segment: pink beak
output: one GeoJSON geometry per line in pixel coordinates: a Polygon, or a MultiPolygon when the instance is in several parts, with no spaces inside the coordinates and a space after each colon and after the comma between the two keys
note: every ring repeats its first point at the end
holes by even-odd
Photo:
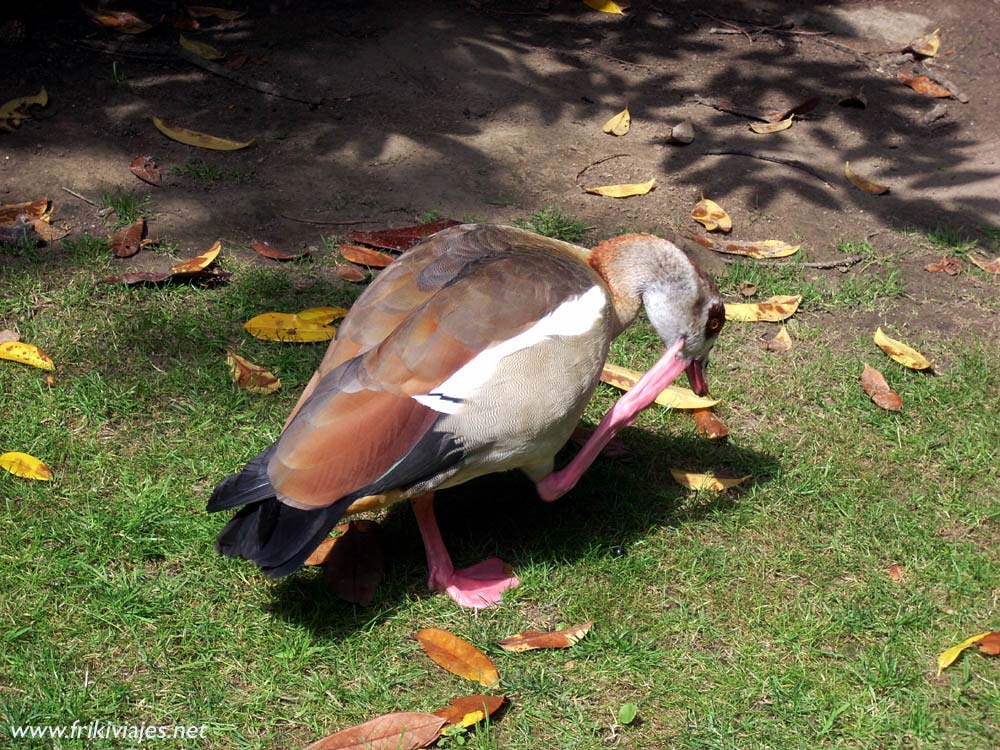
{"type": "Polygon", "coordinates": [[[699,396],[704,396],[708,394],[708,387],[704,375],[703,366],[701,360],[692,360],[685,369],[690,384],[693,391],[699,396]]]}

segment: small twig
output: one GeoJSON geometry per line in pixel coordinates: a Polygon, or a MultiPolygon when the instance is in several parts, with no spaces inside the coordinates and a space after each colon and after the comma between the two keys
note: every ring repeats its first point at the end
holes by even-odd
{"type": "MultiPolygon", "coordinates": [[[[755,263],[786,265],[793,265],[800,268],[819,269],[848,268],[865,259],[868,256],[863,255],[850,256],[839,260],[827,261],[808,262],[795,264],[785,259],[771,259],[763,258],[755,260],[755,263]]],[[[730,264],[748,260],[744,257],[729,257],[723,256],[722,260],[726,263],[730,264]]]]}
{"type": "Polygon", "coordinates": [[[227,79],[242,86],[256,90],[267,95],[314,106],[319,106],[324,103],[324,99],[302,95],[290,94],[283,91],[274,84],[267,82],[251,79],[235,71],[231,71],[223,66],[204,59],[183,49],[178,49],[176,54],[189,63],[206,71],[227,79]]]}
{"type": "Polygon", "coordinates": [[[302,223],[318,225],[353,225],[367,223],[372,223],[373,220],[317,220],[292,216],[282,213],[277,214],[286,219],[302,223]]]}
{"type": "Polygon", "coordinates": [[[598,56],[616,62],[623,65],[650,70],[661,70],[660,66],[645,64],[626,60],[593,50],[583,49],[578,49],[574,52],[598,56]]]}
{"type": "Polygon", "coordinates": [[[70,189],[63,186],[60,186],[62,190],[79,199],[83,201],[88,204],[97,208],[101,208],[101,205],[70,189]]]}
{"type": "Polygon", "coordinates": [[[619,154],[616,154],[600,159],[589,164],[579,171],[576,176],[576,183],[581,187],[579,184],[580,177],[591,168],[602,163],[616,158],[625,157],[629,157],[632,155],[624,152],[619,154]]]}
{"type": "Polygon", "coordinates": [[[783,158],[760,154],[756,152],[739,150],[728,150],[724,151],[708,151],[703,153],[703,155],[711,155],[724,156],[728,155],[737,156],[742,156],[776,163],[791,167],[805,172],[815,177],[832,189],[837,190],[838,188],[827,180],[824,175],[811,167],[797,160],[783,158]]]}
{"type": "Polygon", "coordinates": [[[963,92],[952,82],[934,69],[921,62],[919,67],[922,73],[932,80],[945,88],[958,100],[962,103],[969,103],[969,97],[963,92]]]}

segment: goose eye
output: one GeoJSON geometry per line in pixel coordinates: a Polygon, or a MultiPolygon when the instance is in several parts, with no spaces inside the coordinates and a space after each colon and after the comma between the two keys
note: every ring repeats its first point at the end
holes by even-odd
{"type": "Polygon", "coordinates": [[[708,321],[708,329],[712,334],[717,332],[722,328],[721,323],[718,319],[714,318],[708,321]]]}

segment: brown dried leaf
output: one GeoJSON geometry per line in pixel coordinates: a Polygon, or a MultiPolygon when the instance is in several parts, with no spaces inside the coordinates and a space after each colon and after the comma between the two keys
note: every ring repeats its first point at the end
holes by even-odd
{"type": "Polygon", "coordinates": [[[327,586],[340,598],[351,603],[367,606],[371,604],[384,574],[384,564],[381,529],[376,522],[369,520],[358,520],[349,522],[347,530],[334,544],[325,558],[327,586]]]}
{"type": "Polygon", "coordinates": [[[786,352],[792,349],[793,344],[785,326],[783,325],[772,339],[767,340],[764,346],[765,350],[780,353],[786,352]]]}
{"type": "Polygon", "coordinates": [[[696,221],[702,224],[709,231],[713,231],[717,229],[723,232],[729,232],[732,228],[732,220],[723,208],[715,202],[709,199],[702,198],[693,208],[690,215],[696,221]]]}
{"type": "Polygon", "coordinates": [[[729,434],[729,429],[714,413],[709,407],[702,409],[696,409],[691,411],[698,433],[703,437],[710,440],[717,440],[726,438],[729,434]]]}
{"type": "Polygon", "coordinates": [[[339,252],[344,259],[357,264],[375,268],[384,268],[394,261],[394,257],[382,252],[358,245],[350,244],[342,244],[339,248],[339,252]]]}
{"type": "Polygon", "coordinates": [[[153,27],[130,11],[125,10],[121,11],[92,8],[81,2],[81,8],[98,24],[109,28],[113,28],[121,33],[138,34],[147,31],[153,27]]]}
{"type": "Polygon", "coordinates": [[[992,261],[988,261],[981,259],[977,256],[970,253],[967,256],[971,262],[982,270],[992,274],[1000,274],[1000,256],[996,257],[992,261]]]}
{"type": "Polygon", "coordinates": [[[890,189],[888,186],[873,182],[857,175],[851,170],[849,162],[845,162],[845,167],[844,171],[845,177],[851,181],[854,185],[863,191],[871,194],[878,195],[888,193],[890,189]]]}
{"type": "Polygon", "coordinates": [[[231,377],[239,387],[249,392],[263,394],[274,392],[281,387],[280,379],[264,368],[254,364],[236,354],[231,351],[227,351],[227,363],[229,367],[231,377]]]}
{"type": "Polygon", "coordinates": [[[1000,655],[1000,631],[992,631],[978,642],[979,651],[984,654],[991,655],[1000,655]]]}
{"type": "Polygon", "coordinates": [[[364,270],[353,264],[337,264],[334,268],[335,274],[342,280],[356,283],[363,282],[367,279],[367,275],[364,270]]]}
{"type": "Polygon", "coordinates": [[[959,274],[962,268],[962,263],[960,259],[953,257],[944,257],[940,260],[926,265],[923,269],[929,272],[942,272],[952,276],[959,274]]]}
{"type": "Polygon", "coordinates": [[[777,111],[768,116],[768,120],[772,122],[777,122],[789,120],[794,116],[806,114],[814,110],[822,101],[821,97],[811,97],[783,111],[777,111]]]}
{"type": "Polygon", "coordinates": [[[24,216],[26,220],[39,219],[47,220],[52,211],[48,198],[44,197],[37,200],[11,204],[0,205],[0,225],[11,225],[15,223],[19,216],[24,216]]]}
{"type": "Polygon", "coordinates": [[[160,187],[162,179],[162,174],[155,161],[151,156],[145,155],[137,155],[132,161],[130,165],[130,171],[139,179],[151,185],[160,187]]]}
{"type": "Polygon", "coordinates": [[[866,363],[861,376],[862,387],[874,403],[884,409],[891,411],[900,411],[902,406],[901,398],[888,384],[881,372],[866,363]]]}
{"type": "Polygon", "coordinates": [[[255,239],[251,241],[251,246],[254,251],[263,256],[272,259],[282,261],[300,258],[310,254],[309,248],[304,248],[298,252],[279,249],[262,242],[255,239]]]}
{"type": "Polygon", "coordinates": [[[531,631],[526,631],[500,641],[498,645],[506,652],[517,653],[533,650],[552,648],[569,648],[584,638],[593,625],[593,621],[589,621],[580,625],[571,626],[561,630],[547,632],[531,631]]]}
{"type": "Polygon", "coordinates": [[[317,566],[325,564],[329,553],[348,528],[348,524],[344,523],[334,527],[331,533],[336,533],[336,536],[328,536],[316,547],[303,564],[307,566],[317,566]]]}
{"type": "Polygon", "coordinates": [[[901,566],[896,563],[890,564],[887,569],[887,572],[891,579],[897,583],[902,582],[903,578],[903,572],[901,566]]]}
{"type": "Polygon", "coordinates": [[[952,98],[951,92],[947,89],[931,80],[928,76],[924,75],[916,76],[905,71],[900,71],[897,75],[897,79],[904,83],[915,91],[926,96],[937,98],[952,98]]]}
{"type": "Polygon", "coordinates": [[[399,712],[384,715],[359,725],[337,732],[307,746],[304,750],[415,750],[425,747],[435,740],[446,720],[436,715],[416,712],[399,712]]]}
{"type": "Polygon", "coordinates": [[[203,253],[193,258],[178,263],[173,266],[171,270],[174,275],[179,275],[196,274],[203,271],[214,262],[221,250],[221,241],[217,240],[210,248],[203,253]]]}
{"type": "Polygon", "coordinates": [[[146,223],[144,217],[139,217],[130,225],[123,228],[112,237],[111,244],[111,248],[115,255],[120,258],[127,258],[136,254],[140,250],[142,240],[145,236],[146,230],[146,223]]]}
{"type": "Polygon", "coordinates": [[[354,231],[349,235],[351,242],[358,242],[380,248],[400,251],[408,249],[429,236],[448,227],[459,224],[459,222],[449,219],[440,219],[429,223],[393,229],[373,231],[354,231]]]}
{"type": "Polygon", "coordinates": [[[53,226],[44,219],[30,219],[29,223],[41,239],[46,242],[53,242],[61,239],[68,235],[71,230],[65,227],[53,226]]]}
{"type": "Polygon", "coordinates": [[[449,726],[454,725],[470,726],[481,721],[487,716],[492,715],[504,705],[506,698],[501,696],[471,695],[453,698],[448,705],[434,712],[434,715],[441,717],[449,726]]]}
{"type": "Polygon", "coordinates": [[[441,667],[454,674],[490,687],[499,682],[499,676],[491,660],[481,651],[473,645],[449,632],[438,628],[426,628],[414,634],[421,646],[430,658],[441,667]]]}
{"type": "Polygon", "coordinates": [[[738,291],[741,296],[748,298],[753,297],[757,293],[758,289],[757,285],[749,282],[743,282],[740,286],[738,291]]]}

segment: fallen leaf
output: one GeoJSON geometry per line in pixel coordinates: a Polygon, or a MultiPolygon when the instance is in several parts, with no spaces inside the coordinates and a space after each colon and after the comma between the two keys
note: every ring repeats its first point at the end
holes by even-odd
{"type": "Polygon", "coordinates": [[[279,249],[255,239],[251,241],[251,248],[259,254],[270,259],[282,261],[296,259],[306,256],[310,254],[309,248],[304,248],[298,252],[279,249]]]}
{"type": "Polygon", "coordinates": [[[251,146],[256,142],[254,138],[241,142],[202,133],[178,126],[171,121],[154,116],[152,120],[157,129],[171,139],[184,144],[207,149],[226,151],[237,150],[251,146]]]}
{"type": "Polygon", "coordinates": [[[415,637],[429,657],[441,667],[454,674],[490,687],[499,682],[499,676],[491,660],[481,651],[471,644],[449,632],[438,628],[426,628],[415,633],[415,637]]]}
{"type": "Polygon", "coordinates": [[[393,229],[371,231],[359,230],[350,233],[349,238],[352,242],[358,242],[380,248],[401,251],[408,249],[434,234],[448,227],[458,225],[459,222],[446,218],[422,224],[393,229]]]}
{"type": "Polygon", "coordinates": [[[692,234],[690,237],[705,247],[717,252],[756,258],[779,258],[791,256],[799,251],[800,245],[791,245],[785,242],[778,240],[750,241],[722,240],[704,236],[696,236],[692,234]]]}
{"type": "Polygon", "coordinates": [[[384,575],[383,545],[380,525],[372,520],[358,520],[349,522],[347,530],[330,549],[325,559],[326,567],[325,577],[328,588],[342,600],[368,607],[373,601],[378,587],[384,575]]]}
{"type": "Polygon", "coordinates": [[[375,268],[384,268],[394,261],[394,258],[385,253],[358,245],[350,244],[340,244],[339,251],[343,258],[354,263],[375,268]]]}
{"type": "Polygon", "coordinates": [[[766,341],[764,346],[765,350],[780,353],[786,352],[792,349],[792,341],[785,326],[783,324],[774,337],[766,341]]]}
{"type": "Polygon", "coordinates": [[[886,410],[893,411],[900,411],[902,406],[901,397],[888,384],[882,373],[866,363],[861,376],[861,383],[864,390],[875,404],[886,410]]]}
{"type": "MultiPolygon", "coordinates": [[[[622,439],[620,435],[615,435],[611,439],[604,447],[601,451],[600,454],[609,458],[620,459],[629,457],[633,454],[622,439]]],[[[570,440],[578,447],[583,447],[594,433],[596,429],[581,427],[577,427],[572,434],[570,440]]]]}
{"type": "Polygon", "coordinates": [[[725,303],[726,320],[749,322],[762,321],[769,322],[779,322],[792,316],[796,311],[801,301],[801,296],[784,296],[778,295],[757,303],[725,303]]]}
{"type": "Polygon", "coordinates": [[[52,242],[63,238],[69,234],[71,229],[53,226],[42,219],[31,219],[29,222],[41,239],[46,242],[52,242]]]}
{"type": "Polygon", "coordinates": [[[40,460],[28,454],[20,452],[7,452],[0,455],[0,467],[18,477],[43,481],[50,481],[54,478],[50,468],[40,460]]]}
{"type": "Polygon", "coordinates": [[[618,716],[618,723],[625,726],[632,724],[638,716],[638,706],[633,703],[626,703],[619,707],[618,716]]]}
{"type": "Polygon", "coordinates": [[[187,37],[183,34],[179,34],[179,43],[182,48],[201,58],[208,60],[220,60],[225,58],[225,54],[211,45],[197,40],[193,40],[187,37]]]}
{"type": "Polygon", "coordinates": [[[6,329],[0,331],[0,345],[7,343],[20,341],[20,337],[18,333],[12,330],[6,329]]]}
{"type": "Polygon", "coordinates": [[[677,469],[670,469],[671,474],[676,481],[687,489],[696,490],[707,490],[719,492],[739,485],[752,477],[750,475],[739,477],[719,477],[714,475],[689,472],[677,469]]]}
{"type": "Polygon", "coordinates": [[[700,223],[709,231],[719,230],[723,232],[729,232],[732,228],[732,220],[723,208],[711,200],[703,198],[694,206],[691,212],[691,218],[700,223]]]}
{"type": "Polygon", "coordinates": [[[629,132],[630,128],[630,114],[627,107],[619,113],[615,115],[605,122],[602,128],[604,133],[616,136],[623,136],[629,132]]]}
{"type": "MultiPolygon", "coordinates": [[[[654,401],[660,405],[677,409],[690,409],[707,408],[717,404],[719,400],[697,396],[691,389],[671,385],[662,391],[654,401]]],[[[631,369],[609,363],[605,363],[599,380],[605,383],[621,389],[627,391],[636,385],[642,374],[631,369]]]]}
{"type": "Polygon", "coordinates": [[[437,715],[414,712],[399,712],[388,714],[330,735],[307,746],[304,750],[414,750],[425,747],[435,740],[446,721],[437,715]]]}
{"type": "Polygon", "coordinates": [[[130,11],[120,11],[92,8],[81,2],[81,8],[98,24],[109,28],[113,28],[121,33],[138,34],[147,31],[153,27],[130,11]]]}
{"type": "Polygon", "coordinates": [[[323,307],[310,308],[299,312],[296,315],[299,320],[322,325],[327,325],[346,316],[350,310],[342,307],[327,306],[323,307]]]}
{"type": "Polygon", "coordinates": [[[0,358],[26,364],[37,368],[51,371],[55,369],[51,358],[36,346],[19,341],[10,341],[0,344],[0,358]]]}
{"type": "Polygon", "coordinates": [[[624,10],[622,6],[611,0],[583,0],[584,4],[595,10],[603,13],[624,15],[624,10]]]}
{"type": "Polygon", "coordinates": [[[886,336],[879,326],[873,338],[875,344],[888,354],[893,360],[911,369],[918,370],[924,370],[932,367],[933,361],[926,358],[923,354],[903,343],[886,336]]]}
{"type": "Polygon", "coordinates": [[[989,655],[1000,655],[1000,631],[991,631],[987,636],[979,641],[978,646],[980,652],[989,655]]]}
{"type": "Polygon", "coordinates": [[[814,110],[822,101],[821,97],[811,97],[787,109],[773,112],[766,118],[772,123],[776,123],[790,119],[794,116],[806,114],[814,110]]]}
{"type": "Polygon", "coordinates": [[[338,264],[333,268],[334,272],[340,279],[351,282],[362,282],[367,279],[367,275],[364,270],[353,264],[338,264]]]}
{"type": "Polygon", "coordinates": [[[0,205],[0,225],[12,225],[22,216],[27,220],[39,219],[47,220],[52,210],[48,198],[44,197],[34,201],[0,205]]]}
{"type": "Polygon", "coordinates": [[[127,258],[136,254],[140,249],[142,240],[146,232],[146,223],[144,217],[139,217],[130,225],[123,228],[112,237],[111,242],[111,248],[115,255],[120,258],[127,258]]]}
{"type": "Polygon", "coordinates": [[[35,106],[45,107],[48,103],[48,95],[44,85],[37,95],[18,97],[5,102],[0,108],[0,129],[11,130],[19,126],[23,120],[32,118],[28,107],[35,106]]]}
{"type": "Polygon", "coordinates": [[[960,259],[953,257],[944,257],[940,260],[926,265],[923,269],[929,272],[942,272],[952,276],[959,274],[962,268],[962,263],[960,259]]]}
{"type": "Polygon", "coordinates": [[[970,637],[958,644],[941,653],[937,658],[938,676],[949,666],[955,661],[964,650],[990,636],[993,631],[987,631],[970,637]]]}
{"type": "Polygon", "coordinates": [[[244,324],[244,328],[252,335],[259,339],[265,340],[287,342],[314,342],[327,341],[333,339],[337,332],[335,327],[313,321],[303,320],[293,313],[268,312],[254,317],[244,324]]]}
{"type": "Polygon", "coordinates": [[[951,92],[947,89],[931,80],[928,76],[924,75],[916,76],[905,71],[901,71],[897,73],[897,79],[905,84],[915,91],[923,95],[934,98],[952,98],[951,92]]]}
{"type": "Polygon", "coordinates": [[[159,187],[162,181],[162,174],[155,161],[151,156],[145,155],[137,155],[130,164],[130,171],[139,179],[151,185],[159,187]]]}
{"type": "Polygon", "coordinates": [[[790,116],[777,122],[765,123],[751,122],[748,127],[754,132],[760,134],[768,134],[782,131],[791,127],[793,122],[794,117],[790,116]]]}
{"type": "Polygon", "coordinates": [[[552,648],[569,648],[581,640],[588,632],[593,625],[593,620],[582,624],[551,632],[525,631],[500,641],[498,645],[506,652],[518,653],[532,650],[552,648]]]}
{"type": "Polygon", "coordinates": [[[172,273],[178,275],[195,274],[203,271],[214,262],[221,250],[221,241],[217,240],[210,248],[203,253],[190,259],[178,263],[172,266],[172,273]]]}
{"type": "Polygon", "coordinates": [[[225,20],[235,20],[244,16],[247,11],[222,8],[210,6],[188,6],[186,9],[188,14],[195,18],[215,17],[225,20]]]}
{"type": "Polygon", "coordinates": [[[844,174],[847,179],[851,181],[854,185],[863,191],[871,194],[878,195],[888,193],[890,189],[888,186],[873,182],[857,175],[851,170],[849,162],[845,162],[844,174]]]}
{"type": "Polygon", "coordinates": [[[903,581],[903,572],[901,567],[898,563],[894,563],[888,566],[887,571],[888,574],[893,581],[898,583],[903,581]]]}
{"type": "Polygon", "coordinates": [[[337,536],[328,536],[324,539],[318,545],[304,562],[303,565],[310,566],[317,566],[324,565],[329,554],[338,541],[347,530],[348,524],[345,523],[335,526],[332,532],[336,532],[337,536]]]}
{"type": "Polygon", "coordinates": [[[729,434],[729,429],[714,413],[710,408],[704,408],[702,409],[695,409],[690,412],[694,420],[698,433],[703,437],[710,440],[718,440],[726,438],[729,434]]]}
{"type": "Polygon", "coordinates": [[[588,187],[584,188],[585,192],[615,198],[625,198],[635,196],[648,194],[656,185],[655,178],[643,183],[621,184],[604,186],[588,187]]]}
{"type": "Polygon", "coordinates": [[[753,297],[757,293],[758,289],[757,285],[749,282],[742,282],[738,291],[741,296],[748,298],[753,297]]]}
{"type": "Polygon", "coordinates": [[[931,32],[915,39],[908,44],[903,51],[910,51],[922,57],[933,57],[937,55],[941,44],[940,29],[938,28],[931,32]]]}
{"type": "Polygon", "coordinates": [[[984,260],[970,253],[967,256],[971,262],[982,270],[992,274],[1000,274],[1000,255],[991,261],[984,260]]]}
{"type": "Polygon", "coordinates": [[[673,142],[684,144],[690,144],[694,139],[695,135],[693,125],[690,119],[685,119],[684,121],[672,127],[669,138],[673,142]]]}
{"type": "Polygon", "coordinates": [[[281,387],[281,381],[274,374],[262,367],[254,364],[231,351],[227,351],[227,364],[229,368],[231,378],[242,389],[252,393],[263,394],[274,392],[281,387]]]}
{"type": "Polygon", "coordinates": [[[467,727],[475,724],[498,711],[506,701],[506,697],[481,695],[471,695],[453,698],[448,705],[434,712],[435,715],[445,720],[448,726],[459,725],[467,727]]]}

